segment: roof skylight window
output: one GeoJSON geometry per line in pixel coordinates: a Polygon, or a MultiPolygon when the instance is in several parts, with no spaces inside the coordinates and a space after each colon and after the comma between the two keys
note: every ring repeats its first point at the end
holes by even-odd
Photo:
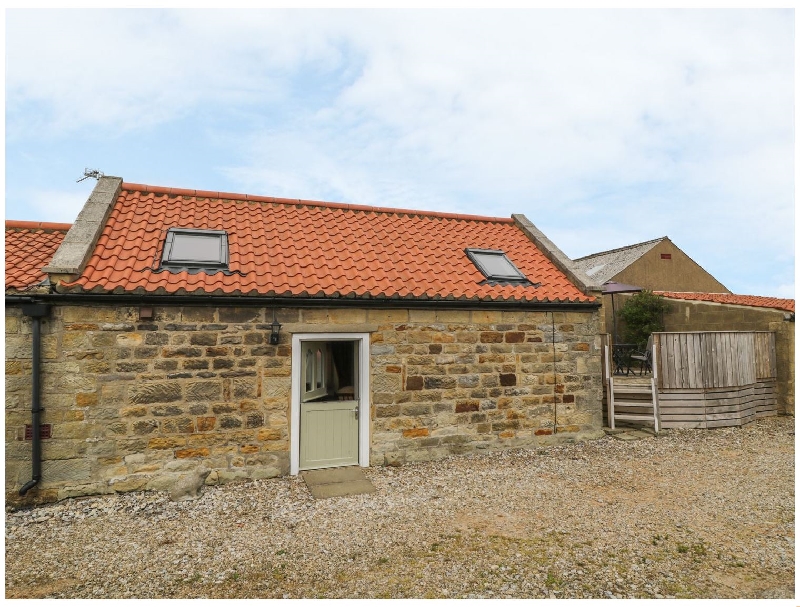
{"type": "Polygon", "coordinates": [[[503,251],[499,250],[475,249],[466,249],[466,254],[475,265],[489,280],[506,281],[527,281],[526,276],[511,262],[503,251]]]}
{"type": "Polygon", "coordinates": [[[217,230],[207,230],[176,228],[170,228],[165,240],[161,266],[166,268],[205,269],[228,269],[228,240],[226,232],[217,230]]]}

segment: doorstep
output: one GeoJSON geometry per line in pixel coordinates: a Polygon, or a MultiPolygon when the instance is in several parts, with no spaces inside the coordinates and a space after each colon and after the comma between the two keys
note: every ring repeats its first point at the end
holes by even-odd
{"type": "Polygon", "coordinates": [[[370,493],[376,490],[374,486],[365,476],[360,467],[356,466],[342,467],[303,471],[301,475],[311,494],[316,499],[321,499],[370,493]]]}

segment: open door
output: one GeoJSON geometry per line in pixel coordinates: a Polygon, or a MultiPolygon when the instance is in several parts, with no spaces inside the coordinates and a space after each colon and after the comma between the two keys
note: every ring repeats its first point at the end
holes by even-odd
{"type": "Polygon", "coordinates": [[[354,340],[310,340],[300,340],[300,354],[299,469],[303,470],[359,464],[359,418],[361,411],[361,400],[359,376],[359,342],[354,340]]]}

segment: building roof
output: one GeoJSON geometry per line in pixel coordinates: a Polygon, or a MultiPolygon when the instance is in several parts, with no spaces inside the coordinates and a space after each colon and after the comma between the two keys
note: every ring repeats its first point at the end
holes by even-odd
{"type": "Polygon", "coordinates": [[[47,276],[41,270],[50,260],[72,224],[5,220],[5,289],[21,290],[40,284],[47,276]]]}
{"type": "Polygon", "coordinates": [[[611,279],[640,258],[658,244],[667,238],[666,236],[661,238],[589,255],[574,260],[574,264],[601,285],[611,279]]]}
{"type": "Polygon", "coordinates": [[[560,271],[511,218],[473,216],[169,188],[123,183],[95,246],[79,277],[60,290],[97,292],[173,294],[258,295],[272,297],[388,298],[399,299],[551,302],[593,302],[594,298],[583,293],[560,271]],[[159,268],[166,232],[175,227],[227,231],[229,246],[229,271],[170,271],[159,268]],[[465,254],[466,248],[502,249],[533,284],[490,284],[465,254]]]}
{"type": "Polygon", "coordinates": [[[795,312],[795,303],[793,299],[774,298],[770,297],[716,293],[675,292],[655,291],[653,292],[667,298],[707,302],[723,304],[729,304],[756,307],[772,308],[791,312],[795,312]]]}

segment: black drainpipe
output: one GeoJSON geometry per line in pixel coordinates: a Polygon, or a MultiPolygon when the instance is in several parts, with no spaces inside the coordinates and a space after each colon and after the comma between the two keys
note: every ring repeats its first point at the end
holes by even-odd
{"type": "Polygon", "coordinates": [[[41,319],[49,314],[50,304],[32,303],[21,306],[24,315],[32,318],[32,405],[31,409],[32,427],[32,480],[28,481],[19,491],[19,495],[23,496],[41,480],[41,439],[40,435],[41,419],[40,370],[41,348],[41,319]]]}

